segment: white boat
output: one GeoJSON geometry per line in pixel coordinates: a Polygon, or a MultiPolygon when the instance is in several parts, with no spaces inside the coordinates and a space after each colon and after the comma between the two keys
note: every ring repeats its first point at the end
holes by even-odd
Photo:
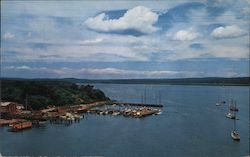
{"type": "MultiPolygon", "coordinates": [[[[223,100],[223,96],[221,95],[221,96],[219,96],[219,98],[218,98],[218,102],[215,104],[216,106],[220,106],[226,104],[226,101],[223,100]],[[221,97],[221,98],[220,98],[221,97]]],[[[222,86],[222,89],[224,86],[222,86]]]]}
{"type": "Polygon", "coordinates": [[[226,116],[226,117],[231,119],[235,119],[235,114],[231,112],[229,112],[226,116]]]}
{"type": "Polygon", "coordinates": [[[115,112],[111,115],[116,116],[120,114],[120,112],[115,112]]]}
{"type": "Polygon", "coordinates": [[[236,117],[236,113],[235,112],[234,126],[234,128],[232,132],[231,131],[231,136],[233,140],[239,141],[240,139],[240,135],[236,130],[236,119],[237,121],[236,117]]]}
{"type": "Polygon", "coordinates": [[[237,131],[232,131],[231,134],[232,139],[235,140],[240,140],[240,137],[239,133],[235,132],[237,131]]]}
{"type": "Polygon", "coordinates": [[[162,112],[160,111],[155,114],[159,115],[163,113],[162,112]]]}
{"type": "Polygon", "coordinates": [[[230,101],[229,107],[231,111],[239,111],[239,110],[236,106],[236,100],[235,102],[232,98],[230,101]]]}
{"type": "Polygon", "coordinates": [[[217,102],[216,105],[216,106],[220,106],[221,104],[217,102]]]}
{"type": "Polygon", "coordinates": [[[163,113],[160,111],[162,110],[158,109],[158,112],[155,113],[155,115],[159,115],[163,113]]]}

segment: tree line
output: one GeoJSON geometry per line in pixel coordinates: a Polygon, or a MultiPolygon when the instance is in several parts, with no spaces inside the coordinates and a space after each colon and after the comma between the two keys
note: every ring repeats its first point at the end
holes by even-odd
{"type": "Polygon", "coordinates": [[[46,107],[49,105],[61,106],[68,105],[73,105],[83,103],[88,103],[92,102],[105,100],[109,100],[101,90],[97,89],[90,85],[77,85],[77,84],[65,81],[53,80],[25,80],[1,79],[1,101],[11,101],[26,105],[27,104],[30,108],[35,109],[41,109],[46,107]]]}

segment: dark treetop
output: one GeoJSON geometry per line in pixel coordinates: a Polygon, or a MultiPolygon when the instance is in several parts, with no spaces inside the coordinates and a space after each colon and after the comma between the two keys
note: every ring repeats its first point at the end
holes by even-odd
{"type": "Polygon", "coordinates": [[[27,105],[33,109],[39,109],[44,108],[49,105],[61,106],[66,105],[71,105],[75,104],[95,102],[96,101],[109,100],[102,91],[98,89],[94,89],[94,87],[90,85],[82,85],[78,86],[77,84],[70,82],[62,80],[48,80],[44,79],[42,80],[38,79],[34,80],[22,79],[1,79],[1,101],[12,101],[17,102],[23,104],[27,103],[27,105]]]}

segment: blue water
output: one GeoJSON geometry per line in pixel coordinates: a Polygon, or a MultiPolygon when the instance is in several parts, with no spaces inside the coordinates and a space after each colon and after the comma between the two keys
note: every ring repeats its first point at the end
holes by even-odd
{"type": "Polygon", "coordinates": [[[0,151],[2,155],[42,155],[53,156],[57,155],[72,156],[89,156],[93,155],[111,157],[163,157],[167,156],[172,157],[191,156],[208,157],[206,156],[231,157],[244,156],[249,155],[249,87],[237,87],[199,86],[165,85],[130,85],[108,84],[94,84],[96,88],[102,89],[109,97],[120,101],[137,102],[141,102],[142,96],[146,88],[147,103],[156,103],[157,93],[161,92],[161,101],[164,106],[162,115],[145,117],[141,119],[130,118],[119,116],[86,115],[84,119],[80,123],[76,123],[70,126],[52,124],[48,124],[44,127],[40,128],[35,128],[17,133],[8,132],[6,127],[0,127],[0,151]],[[219,99],[224,99],[228,100],[231,96],[236,99],[239,110],[238,115],[237,128],[241,136],[240,142],[232,141],[230,134],[233,127],[233,121],[224,117],[228,110],[228,105],[220,106],[214,106],[219,99]]]}

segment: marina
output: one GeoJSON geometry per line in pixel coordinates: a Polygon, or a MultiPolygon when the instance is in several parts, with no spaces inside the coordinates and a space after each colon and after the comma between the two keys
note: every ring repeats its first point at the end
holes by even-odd
{"type": "Polygon", "coordinates": [[[74,123],[79,123],[82,118],[83,120],[85,112],[86,113],[101,115],[110,115],[115,116],[122,115],[126,117],[138,118],[147,117],[145,116],[155,115],[161,112],[161,110],[156,108],[162,108],[164,105],[154,104],[128,103],[129,102],[123,103],[115,101],[98,101],[100,102],[88,103],[90,104],[71,105],[58,107],[52,106],[45,109],[40,110],[36,111],[21,109],[19,109],[15,106],[19,106],[14,102],[1,102],[1,111],[2,117],[7,117],[7,119],[0,119],[0,126],[6,125],[10,125],[10,131],[16,132],[21,131],[28,128],[32,128],[34,124],[34,126],[39,126],[47,121],[53,124],[61,124],[70,125],[74,123]],[[117,109],[111,108],[114,106],[121,106],[122,108],[117,109]],[[105,107],[107,106],[110,108],[100,109],[100,107],[105,107]],[[11,110],[8,109],[11,108],[11,110]]]}
{"type": "Polygon", "coordinates": [[[103,115],[110,115],[114,116],[118,115],[122,115],[126,117],[140,118],[155,114],[159,113],[161,111],[158,109],[154,109],[143,107],[145,108],[129,109],[120,110],[110,109],[92,109],[86,112],[88,112],[89,113],[103,115]]]}

